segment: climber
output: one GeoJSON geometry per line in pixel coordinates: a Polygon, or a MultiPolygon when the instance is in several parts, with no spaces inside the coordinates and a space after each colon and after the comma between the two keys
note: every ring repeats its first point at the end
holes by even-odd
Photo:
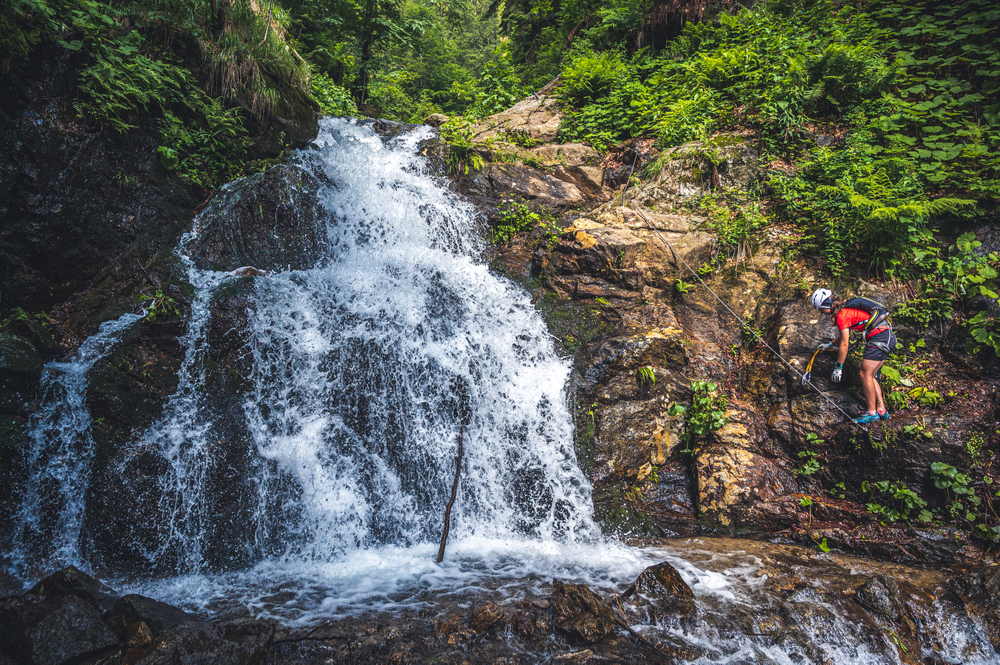
{"type": "Polygon", "coordinates": [[[860,372],[860,380],[866,402],[867,412],[855,420],[856,423],[867,423],[889,419],[878,377],[882,366],[896,345],[896,339],[887,318],[889,313],[885,306],[865,298],[854,298],[844,303],[834,298],[830,289],[819,288],[812,294],[811,301],[814,308],[833,317],[839,332],[838,338],[819,347],[825,349],[838,348],[838,358],[830,380],[835,383],[841,381],[843,366],[848,354],[850,330],[863,333],[865,342],[860,372]]]}

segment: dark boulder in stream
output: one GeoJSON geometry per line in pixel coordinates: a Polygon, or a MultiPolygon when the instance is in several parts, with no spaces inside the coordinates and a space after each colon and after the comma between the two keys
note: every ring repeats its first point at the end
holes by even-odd
{"type": "Polygon", "coordinates": [[[609,605],[597,596],[586,585],[566,583],[556,579],[553,583],[552,602],[555,626],[566,634],[572,642],[593,643],[601,641],[611,633],[614,627],[613,612],[609,605]]]}

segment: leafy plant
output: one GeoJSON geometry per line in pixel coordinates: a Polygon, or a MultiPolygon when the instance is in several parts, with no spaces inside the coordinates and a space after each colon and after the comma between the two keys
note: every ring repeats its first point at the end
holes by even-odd
{"type": "MultiPolygon", "coordinates": [[[[805,460],[804,464],[796,471],[802,475],[811,475],[819,471],[823,468],[820,462],[820,454],[811,448],[798,453],[798,457],[805,460]]],[[[815,433],[810,432],[806,436],[806,445],[815,446],[822,444],[824,440],[819,438],[815,433]]]]}
{"type": "Polygon", "coordinates": [[[685,294],[689,292],[696,284],[694,283],[687,283],[682,278],[678,278],[675,283],[675,288],[678,293],[685,294]]]}
{"type": "Polygon", "coordinates": [[[653,368],[649,366],[646,366],[635,369],[635,379],[640,392],[643,393],[648,392],[651,388],[655,386],[655,374],[653,368]]]}
{"type": "Polygon", "coordinates": [[[879,515],[889,522],[908,521],[912,518],[922,522],[929,522],[933,520],[933,513],[926,509],[927,502],[904,484],[899,482],[881,481],[870,484],[866,480],[861,485],[864,493],[880,494],[889,498],[893,502],[888,505],[872,502],[866,504],[867,509],[871,514],[879,515]]]}
{"type": "Polygon", "coordinates": [[[447,163],[449,172],[454,175],[468,175],[470,171],[480,170],[485,163],[481,155],[476,152],[478,146],[473,140],[474,135],[473,130],[468,121],[462,117],[451,117],[441,128],[441,139],[449,148],[447,163]]]}
{"type": "Polygon", "coordinates": [[[533,212],[525,200],[512,200],[504,203],[499,207],[499,222],[491,229],[491,239],[494,244],[499,245],[507,243],[518,233],[532,229],[540,226],[552,235],[556,234],[558,230],[555,225],[551,211],[543,205],[538,212],[533,212]]]}
{"type": "Polygon", "coordinates": [[[142,294],[138,297],[140,303],[143,303],[146,310],[143,320],[153,323],[160,317],[181,317],[182,313],[177,303],[172,297],[164,295],[161,290],[156,290],[153,296],[142,294]]]}
{"type": "Polygon", "coordinates": [[[319,105],[321,110],[324,115],[353,117],[359,114],[355,103],[348,90],[338,85],[326,74],[320,72],[313,75],[311,81],[312,95],[319,105]]]}
{"type": "Polygon", "coordinates": [[[695,444],[722,428],[727,423],[724,414],[727,402],[726,397],[720,393],[718,385],[709,381],[696,380],[691,383],[692,395],[690,405],[686,407],[674,402],[668,409],[668,414],[672,416],[683,416],[685,425],[683,433],[681,437],[686,446],[681,452],[693,453],[695,444]]]}
{"type": "Polygon", "coordinates": [[[976,520],[977,516],[973,509],[981,505],[982,499],[976,495],[975,491],[971,486],[971,480],[969,476],[961,473],[953,466],[940,462],[934,462],[931,466],[931,475],[936,488],[945,490],[948,502],[946,507],[951,517],[959,517],[965,511],[964,518],[971,522],[976,520]]]}

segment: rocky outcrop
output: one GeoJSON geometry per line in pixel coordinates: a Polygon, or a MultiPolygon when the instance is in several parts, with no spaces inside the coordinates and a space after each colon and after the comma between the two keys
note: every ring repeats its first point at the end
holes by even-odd
{"type": "Polygon", "coordinates": [[[474,140],[481,142],[497,137],[503,138],[511,133],[521,133],[532,139],[548,143],[555,143],[561,119],[556,97],[534,95],[523,100],[507,110],[491,116],[478,123],[473,130],[474,140]]]}
{"type": "Polygon", "coordinates": [[[621,595],[621,604],[626,616],[632,623],[651,624],[661,623],[670,617],[678,617],[682,619],[691,619],[696,611],[695,595],[676,569],[666,561],[648,568],[640,574],[635,583],[621,595]]]}
{"type": "MultiPolygon", "coordinates": [[[[952,541],[926,529],[886,525],[865,506],[895,500],[863,491],[880,483],[911,489],[941,515],[948,497],[934,486],[931,466],[937,462],[968,469],[970,439],[993,455],[998,441],[981,424],[993,421],[997,406],[988,398],[997,388],[981,371],[947,363],[942,354],[919,362],[935,362],[943,384],[964,386],[934,406],[911,404],[878,430],[857,430],[848,420],[859,412],[855,366],[848,365],[843,384],[828,383],[834,354],[820,354],[813,367],[811,387],[798,381],[817,344],[835,337],[833,322],[808,306],[808,293],[822,281],[811,265],[787,260],[788,232],[772,225],[737,249],[723,247],[713,232],[714,220],[688,204],[704,194],[748,196],[761,177],[756,153],[743,136],[719,136],[666,150],[646,168],[644,182],[583,213],[563,215],[559,237],[544,244],[528,239],[514,242],[501,261],[508,271],[544,284],[544,307],[554,332],[575,356],[574,392],[578,451],[593,483],[597,514],[609,530],[646,535],[695,533],[707,530],[775,535],[874,555],[933,561],[980,561],[988,551],[965,536],[952,541]],[[688,405],[694,379],[714,380],[728,399],[725,426],[687,452],[680,444],[684,420],[670,413],[671,404],[688,405]],[[565,324],[567,310],[578,312],[576,327],[565,324]],[[597,321],[584,326],[584,312],[597,321]],[[653,377],[639,382],[640,369],[653,377]]],[[[865,295],[893,306],[907,297],[901,289],[857,280],[838,286],[839,292],[865,295]]],[[[901,324],[896,333],[905,346],[925,335],[901,324]]],[[[928,347],[945,336],[927,334],[928,347]]]]}
{"type": "Polygon", "coordinates": [[[293,165],[278,165],[262,173],[251,176],[234,187],[228,187],[209,204],[199,217],[194,233],[195,237],[185,249],[200,270],[230,271],[250,265],[260,270],[297,270],[313,266],[323,253],[326,242],[326,219],[320,215],[321,209],[317,201],[317,183],[311,173],[293,165]]]}

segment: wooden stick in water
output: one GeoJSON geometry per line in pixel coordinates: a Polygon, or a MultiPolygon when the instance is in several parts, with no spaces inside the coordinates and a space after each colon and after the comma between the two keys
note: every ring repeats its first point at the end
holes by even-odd
{"type": "Polygon", "coordinates": [[[450,499],[446,506],[443,533],[436,562],[441,563],[443,559],[450,526],[450,518],[451,512],[457,493],[459,482],[463,453],[463,445],[464,423],[460,429],[455,475],[450,499]]]}

